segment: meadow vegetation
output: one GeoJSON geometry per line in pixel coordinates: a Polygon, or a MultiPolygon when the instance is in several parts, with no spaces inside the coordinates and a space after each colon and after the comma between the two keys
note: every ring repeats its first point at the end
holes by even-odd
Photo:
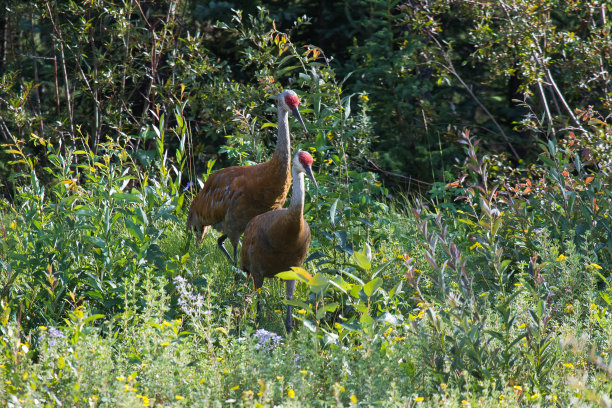
{"type": "MultiPolygon", "coordinates": [[[[371,2],[373,37],[353,47],[345,65],[337,68],[322,48],[299,40],[312,21],[302,16],[283,32],[264,7],[191,31],[182,19],[201,13],[200,2],[169,1],[160,11],[139,2],[37,2],[31,15],[16,1],[9,1],[12,12],[23,17],[24,43],[42,57],[26,69],[27,54],[15,53],[14,66],[4,62],[0,88],[0,175],[0,403],[9,407],[62,406],[116,407],[429,406],[611,406],[612,346],[612,168],[612,124],[606,115],[611,95],[606,71],[589,77],[607,63],[591,54],[610,52],[608,38],[593,28],[588,48],[580,38],[549,29],[542,22],[559,12],[557,1],[532,9],[524,2],[500,3],[500,9],[471,8],[459,1],[456,10],[442,2],[371,2]],[[309,189],[304,212],[313,234],[307,262],[284,275],[298,279],[294,306],[295,331],[287,336],[284,327],[284,282],[268,279],[260,295],[216,247],[216,232],[199,241],[185,231],[186,210],[210,173],[226,165],[266,161],[275,140],[275,94],[288,87],[299,93],[308,136],[292,121],[292,148],[312,151],[319,190],[309,189]],[[526,95],[502,121],[502,105],[482,103],[481,98],[495,99],[496,79],[522,70],[520,88],[526,95]],[[481,58],[494,66],[487,74],[494,90],[477,95],[460,70],[481,58]],[[473,37],[457,36],[458,52],[438,35],[452,18],[476,19],[473,37]],[[401,132],[390,134],[417,104],[425,121],[409,152],[401,132]],[[415,167],[433,178],[405,191],[410,172],[398,181],[395,173],[415,167]],[[572,60],[573,72],[557,71],[547,52],[562,62],[580,51],[591,59],[572,60]],[[553,77],[601,88],[593,95],[577,85],[563,93],[553,77]],[[502,38],[519,38],[529,31],[533,39],[510,50],[502,38]],[[461,115],[468,110],[450,105],[469,100],[478,116],[461,115]],[[481,48],[461,66],[467,43],[481,48]],[[264,318],[256,322],[256,299],[263,303],[264,318]],[[42,55],[50,37],[54,45],[53,56],[42,55]],[[544,38],[553,42],[552,48],[538,49],[544,38]],[[420,102],[411,97],[420,90],[424,95],[420,102]],[[400,164],[422,152],[418,161],[400,164]]],[[[568,20],[580,13],[567,5],[568,20]]],[[[597,27],[610,33],[609,21],[597,27]]]]}

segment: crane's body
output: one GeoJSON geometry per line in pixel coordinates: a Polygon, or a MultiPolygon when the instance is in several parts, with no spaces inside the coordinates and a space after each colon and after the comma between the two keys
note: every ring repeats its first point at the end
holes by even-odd
{"type": "MultiPolygon", "coordinates": [[[[305,194],[304,173],[317,185],[311,170],[312,158],[307,152],[300,151],[295,156],[292,169],[293,189],[291,202],[288,208],[271,211],[257,216],[250,221],[245,230],[241,254],[241,267],[247,274],[253,278],[255,290],[261,288],[265,277],[270,278],[280,272],[287,271],[294,266],[300,266],[306,257],[310,243],[311,237],[310,229],[303,217],[303,213],[305,194]]],[[[286,298],[291,300],[295,287],[295,281],[286,281],[286,298]]],[[[291,306],[288,307],[285,323],[287,331],[291,331],[291,306]]]]}
{"type": "Polygon", "coordinates": [[[290,162],[290,140],[288,116],[289,112],[294,113],[306,133],[305,126],[298,110],[299,99],[293,90],[285,90],[278,96],[278,132],[276,149],[271,159],[267,162],[248,166],[234,166],[217,171],[210,176],[202,189],[192,201],[187,219],[187,229],[193,229],[203,237],[211,227],[223,233],[217,244],[225,255],[236,265],[237,246],[247,224],[254,216],[283,207],[291,183],[290,162]],[[226,238],[229,238],[234,250],[233,260],[223,245],[226,238]]]}

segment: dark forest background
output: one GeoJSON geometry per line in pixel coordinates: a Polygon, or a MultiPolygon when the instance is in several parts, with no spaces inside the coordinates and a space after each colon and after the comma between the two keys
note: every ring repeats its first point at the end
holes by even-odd
{"type": "MultiPolygon", "coordinates": [[[[236,120],[237,111],[249,116],[253,132],[272,117],[268,96],[286,87],[298,87],[301,76],[310,75],[308,87],[302,86],[305,109],[316,103],[312,78],[320,76],[322,95],[334,88],[342,109],[362,112],[360,144],[353,141],[352,162],[361,169],[379,172],[391,187],[429,189],[434,181],[449,182],[459,163],[458,132],[468,126],[481,141],[500,173],[529,164],[535,158],[532,147],[537,140],[566,137],[570,132],[580,132],[595,119],[605,122],[611,105],[610,68],[609,2],[513,1],[480,2],[423,0],[397,1],[201,1],[38,1],[26,3],[8,0],[0,11],[0,140],[4,143],[21,143],[31,160],[44,162],[40,140],[58,141],[65,147],[78,146],[77,140],[83,140],[93,149],[108,137],[129,145],[144,158],[152,150],[150,126],[164,113],[180,110],[191,128],[194,171],[201,174],[210,158],[219,159],[217,165],[234,164],[241,155],[228,142],[227,135],[245,136],[244,121],[236,120]],[[306,71],[296,76],[298,61],[306,71]]],[[[0,173],[6,181],[14,171],[11,153],[1,152],[0,173]]],[[[588,142],[588,153],[605,157],[609,151],[609,135],[606,143],[588,142]]],[[[260,138],[267,146],[274,142],[272,133],[260,138]]],[[[4,183],[3,193],[11,195],[10,183],[4,183]]]]}

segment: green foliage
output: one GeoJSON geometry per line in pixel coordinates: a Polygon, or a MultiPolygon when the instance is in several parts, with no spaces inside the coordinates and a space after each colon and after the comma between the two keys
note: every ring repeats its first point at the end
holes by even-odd
{"type": "MultiPolygon", "coordinates": [[[[15,47],[41,57],[36,65],[16,69],[23,60],[11,59],[0,84],[4,169],[11,177],[1,179],[8,198],[0,202],[0,400],[4,405],[181,406],[328,406],[605,405],[611,392],[609,364],[612,351],[612,325],[609,137],[610,125],[593,108],[577,111],[575,130],[561,129],[573,120],[565,107],[553,122],[547,119],[544,106],[514,106],[513,114],[526,111],[521,125],[542,136],[531,153],[538,158],[529,164],[492,153],[512,126],[500,118],[500,75],[508,74],[510,47],[498,41],[499,30],[513,39],[532,31],[538,40],[551,36],[556,42],[538,52],[534,66],[523,53],[519,65],[527,73],[521,90],[539,95],[538,78],[548,78],[544,91],[562,101],[547,75],[552,72],[566,83],[575,75],[562,70],[563,52],[577,56],[575,46],[562,43],[547,23],[558,20],[551,2],[534,9],[520,3],[516,21],[504,15],[505,2],[488,9],[459,2],[404,3],[375,1],[365,4],[376,18],[351,21],[347,26],[364,27],[351,50],[355,73],[340,80],[323,49],[294,40],[313,26],[306,17],[284,32],[264,7],[248,15],[238,10],[214,27],[191,21],[188,6],[199,6],[178,1],[163,4],[42,2],[28,12],[34,40],[19,37],[15,47]],[[311,254],[303,266],[277,276],[299,281],[293,301],[284,301],[283,281],[271,278],[258,295],[216,248],[214,233],[197,243],[183,231],[190,194],[187,182],[206,178],[218,166],[265,161],[274,142],[275,94],[287,85],[298,90],[309,136],[294,128],[294,146],[312,151],[320,188],[307,196],[305,214],[312,231],[311,254]],[[436,203],[392,196],[377,175],[366,170],[379,159],[400,170],[399,153],[423,154],[407,161],[422,173],[427,162],[439,168],[445,180],[431,191],[436,203]],[[295,306],[296,331],[290,336],[279,336],[286,303],[295,306]],[[410,141],[428,141],[407,149],[399,121],[426,124],[410,141]],[[452,141],[464,146],[466,160],[458,162],[456,182],[446,162],[458,151],[452,141]],[[449,23],[474,18],[479,30],[463,33],[449,23]],[[255,295],[267,302],[265,318],[256,323],[255,295]],[[470,76],[470,61],[480,61],[493,71],[470,76]],[[474,131],[456,132],[453,116],[471,124],[474,131]],[[482,126],[496,133],[482,149],[482,126]],[[487,43],[474,56],[464,47],[487,43]],[[491,90],[472,84],[489,77],[491,90]],[[25,80],[36,67],[42,81],[25,80]],[[387,143],[399,151],[373,151],[387,143]],[[391,102],[400,108],[382,119],[391,102]],[[490,114],[471,115],[485,106],[490,114]],[[215,55],[207,49],[216,38],[215,55]],[[458,56],[468,62],[457,69],[458,56]]],[[[568,25],[593,18],[569,6],[568,25]]],[[[224,16],[225,4],[213,3],[208,15],[224,16]]],[[[580,91],[565,94],[565,101],[578,104],[580,91]]],[[[606,38],[595,36],[592,51],[605,46],[606,38]]],[[[574,60],[577,77],[589,68],[574,60]]],[[[11,1],[18,15],[26,6],[11,1]]]]}
{"type": "MultiPolygon", "coordinates": [[[[100,145],[96,154],[83,142],[83,150],[66,149],[65,154],[52,144],[41,139],[36,140],[46,149],[49,166],[45,168],[46,177],[54,181],[47,187],[42,185],[33,163],[25,153],[20,142],[8,145],[9,150],[22,158],[14,164],[26,164],[30,171],[13,175],[26,181],[18,190],[17,202],[10,226],[11,235],[3,244],[6,255],[1,265],[6,279],[3,283],[2,298],[5,306],[12,309],[18,320],[27,319],[26,328],[61,320],[67,307],[85,303],[95,310],[110,314],[119,312],[133,280],[142,274],[149,275],[153,269],[172,274],[173,267],[160,249],[160,243],[168,222],[179,222],[175,214],[182,209],[184,197],[178,189],[182,172],[175,167],[168,169],[167,156],[164,145],[164,132],[156,127],[158,156],[152,169],[140,169],[121,145],[110,141],[100,145]]],[[[181,164],[184,151],[177,152],[177,161],[181,164]]],[[[182,137],[184,143],[184,127],[182,137]]]]}

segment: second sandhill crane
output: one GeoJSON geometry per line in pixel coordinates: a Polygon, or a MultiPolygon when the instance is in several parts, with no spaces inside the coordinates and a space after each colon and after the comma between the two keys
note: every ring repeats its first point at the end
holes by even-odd
{"type": "Polygon", "coordinates": [[[290,172],[291,153],[288,114],[293,113],[307,134],[307,130],[298,109],[299,99],[293,90],[284,90],[278,97],[277,103],[278,111],[278,132],[276,149],[271,159],[267,162],[248,166],[234,166],[217,171],[210,176],[202,189],[192,201],[187,218],[187,230],[194,229],[202,238],[211,226],[222,233],[218,241],[218,246],[232,263],[237,266],[237,246],[248,222],[257,215],[283,207],[291,183],[290,172]],[[233,260],[223,244],[228,237],[233,247],[233,260]]]}
{"type": "MultiPolygon", "coordinates": [[[[304,151],[300,151],[294,156],[292,169],[293,187],[291,202],[288,208],[267,212],[252,219],[247,226],[244,234],[241,255],[241,267],[247,274],[253,278],[255,290],[261,288],[265,277],[272,277],[280,272],[287,271],[292,267],[301,265],[306,257],[311,238],[310,228],[303,217],[303,213],[305,194],[304,175],[308,176],[317,187],[311,168],[313,161],[312,155],[304,151]]],[[[289,301],[293,296],[296,280],[287,280],[286,285],[286,297],[289,301]]],[[[292,327],[291,306],[288,304],[285,326],[289,333],[292,327]]],[[[258,312],[260,307],[258,302],[258,312]]]]}

